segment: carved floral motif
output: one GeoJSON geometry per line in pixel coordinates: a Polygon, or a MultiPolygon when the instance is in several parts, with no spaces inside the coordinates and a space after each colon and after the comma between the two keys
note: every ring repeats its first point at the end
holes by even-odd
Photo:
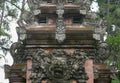
{"type": "Polygon", "coordinates": [[[86,54],[87,53],[82,52],[79,50],[75,50],[73,54],[68,54],[65,50],[61,49],[56,49],[52,50],[52,52],[48,54],[46,54],[44,49],[40,49],[34,56],[33,54],[33,63],[31,79],[33,82],[38,83],[43,79],[46,78],[52,80],[52,83],[64,83],[69,82],[67,81],[73,78],[77,80],[78,82],[85,83],[88,78],[85,72],[84,65],[85,62],[88,58],[86,54]],[[82,80],[83,82],[80,81],[82,80]]]}

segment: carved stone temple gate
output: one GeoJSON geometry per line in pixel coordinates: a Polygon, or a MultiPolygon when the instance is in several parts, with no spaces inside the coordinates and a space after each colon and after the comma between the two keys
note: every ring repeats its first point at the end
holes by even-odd
{"type": "Polygon", "coordinates": [[[10,83],[110,83],[111,79],[111,72],[109,67],[104,64],[105,60],[109,57],[109,52],[107,46],[107,44],[103,41],[103,37],[105,33],[105,28],[104,24],[94,19],[93,14],[96,15],[94,12],[89,12],[90,10],[90,6],[91,2],[88,0],[28,0],[28,4],[31,10],[30,12],[26,12],[22,15],[24,19],[20,19],[18,22],[19,27],[17,27],[17,31],[19,40],[16,43],[12,44],[11,49],[10,51],[13,57],[15,62],[13,66],[9,68],[10,69],[5,72],[7,73],[7,77],[10,79],[10,83]]]}

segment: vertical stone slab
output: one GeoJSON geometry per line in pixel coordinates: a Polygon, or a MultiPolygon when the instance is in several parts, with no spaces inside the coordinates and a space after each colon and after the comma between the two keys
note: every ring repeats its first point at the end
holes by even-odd
{"type": "Polygon", "coordinates": [[[87,83],[94,83],[94,78],[93,65],[93,60],[90,59],[86,61],[85,64],[85,70],[89,78],[87,81],[87,83]]]}
{"type": "Polygon", "coordinates": [[[33,60],[29,59],[27,61],[27,66],[26,79],[26,83],[31,83],[30,77],[31,73],[32,65],[32,61],[33,60]]]}

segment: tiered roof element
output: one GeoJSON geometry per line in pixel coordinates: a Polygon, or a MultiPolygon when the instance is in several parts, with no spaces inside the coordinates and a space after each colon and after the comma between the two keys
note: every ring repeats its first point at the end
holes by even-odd
{"type": "MultiPolygon", "coordinates": [[[[19,27],[17,27],[18,38],[19,40],[11,46],[11,54],[13,55],[16,64],[20,63],[23,64],[27,61],[26,60],[31,62],[32,66],[30,66],[30,69],[26,70],[26,71],[31,73],[31,75],[26,78],[27,81],[31,80],[32,83],[38,83],[42,80],[47,79],[53,83],[68,83],[71,79],[75,79],[79,83],[85,83],[88,78],[87,74],[86,73],[84,65],[86,61],[86,60],[91,59],[96,63],[104,63],[104,62],[108,57],[108,49],[106,52],[107,44],[103,42],[103,38],[106,30],[103,24],[103,20],[96,20],[96,17],[93,16],[93,14],[97,16],[96,13],[90,11],[90,4],[91,4],[90,0],[28,0],[28,4],[30,8],[30,12],[24,12],[23,17],[23,18],[18,21],[19,27]]],[[[27,62],[27,67],[29,67],[29,65],[27,62]]]]}

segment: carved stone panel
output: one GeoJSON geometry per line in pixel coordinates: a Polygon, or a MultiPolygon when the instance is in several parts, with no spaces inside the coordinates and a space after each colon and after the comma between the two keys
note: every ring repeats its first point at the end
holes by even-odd
{"type": "Polygon", "coordinates": [[[32,56],[33,58],[32,57],[33,64],[32,69],[32,73],[31,77],[32,83],[39,83],[39,82],[44,80],[45,79],[51,81],[53,83],[70,83],[71,78],[72,79],[74,79],[79,83],[86,83],[86,81],[88,78],[87,74],[86,74],[84,65],[86,60],[88,59],[86,55],[86,53],[84,53],[79,50],[74,50],[74,52],[70,54],[64,49],[55,49],[48,51],[50,50],[40,49],[39,49],[37,53],[36,51],[36,54],[32,56]]]}

